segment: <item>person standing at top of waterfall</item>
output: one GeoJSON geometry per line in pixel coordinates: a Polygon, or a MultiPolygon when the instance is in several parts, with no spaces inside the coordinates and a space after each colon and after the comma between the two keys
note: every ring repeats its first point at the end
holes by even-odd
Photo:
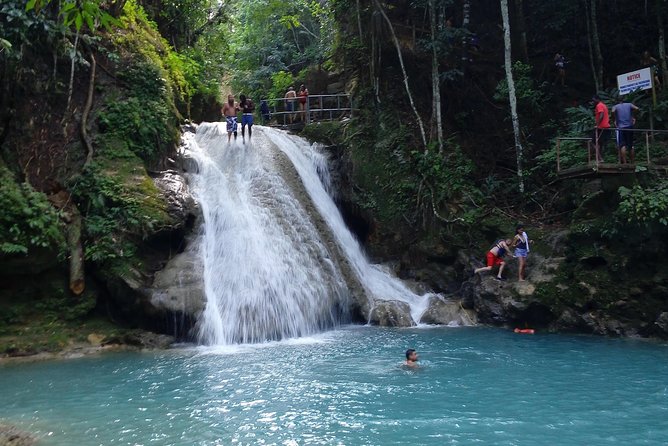
{"type": "Polygon", "coordinates": [[[236,103],[232,94],[229,94],[227,98],[227,102],[222,109],[222,113],[226,120],[227,126],[228,140],[228,144],[231,140],[232,133],[234,134],[234,138],[236,142],[237,136],[237,112],[239,111],[239,107],[236,103]]]}
{"type": "Polygon", "coordinates": [[[248,129],[249,143],[252,136],[253,117],[253,113],[255,108],[253,101],[249,98],[242,94],[241,93],[239,106],[241,110],[242,114],[241,128],[242,140],[245,144],[245,128],[248,124],[248,129]]]}
{"type": "Polygon", "coordinates": [[[518,257],[519,265],[518,273],[520,282],[525,281],[525,274],[527,257],[530,250],[530,244],[532,243],[524,229],[524,225],[521,224],[516,227],[516,234],[511,245],[514,249],[514,255],[517,259],[518,257]]]}
{"type": "Polygon", "coordinates": [[[412,349],[408,349],[405,354],[406,358],[406,359],[403,365],[404,365],[408,367],[415,368],[419,366],[418,363],[419,358],[417,353],[416,350],[412,349]]]}
{"type": "Polygon", "coordinates": [[[610,129],[608,108],[598,95],[594,95],[592,98],[595,104],[595,121],[596,125],[593,140],[596,150],[597,162],[604,162],[603,156],[610,134],[610,129]]]}
{"type": "Polygon", "coordinates": [[[306,122],[306,116],[305,118],[309,92],[307,88],[302,84],[298,93],[299,99],[299,104],[301,119],[304,122],[306,122]]]}
{"type": "Polygon", "coordinates": [[[289,123],[292,124],[294,119],[294,115],[295,107],[295,101],[296,95],[294,87],[290,86],[287,91],[285,95],[285,105],[286,111],[290,112],[288,116],[289,123]]]}
{"type": "Polygon", "coordinates": [[[633,132],[632,130],[636,120],[633,116],[633,112],[640,109],[632,103],[624,101],[623,96],[619,96],[617,104],[612,109],[612,113],[615,119],[617,145],[619,150],[621,163],[625,164],[628,162],[627,153],[629,154],[631,163],[634,163],[633,132]]]}
{"type": "Polygon", "coordinates": [[[502,275],[505,265],[504,256],[510,250],[509,245],[513,242],[509,239],[504,240],[500,238],[488,251],[486,255],[486,260],[487,266],[474,269],[474,274],[485,271],[491,271],[495,266],[499,266],[499,271],[495,278],[501,281],[507,280],[502,275]]]}

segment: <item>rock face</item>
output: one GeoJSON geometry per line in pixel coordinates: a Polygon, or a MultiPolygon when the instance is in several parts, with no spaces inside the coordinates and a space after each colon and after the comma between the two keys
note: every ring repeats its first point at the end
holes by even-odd
{"type": "Polygon", "coordinates": [[[376,301],[370,312],[368,323],[372,325],[376,325],[392,327],[409,327],[415,325],[410,315],[410,306],[404,302],[390,300],[385,301],[376,301]]]}
{"type": "Polygon", "coordinates": [[[177,227],[184,226],[198,214],[198,205],[188,188],[186,180],[180,172],[173,170],[166,170],[154,174],[153,180],[167,205],[167,209],[168,213],[176,223],[177,227]]]}
{"type": "Polygon", "coordinates": [[[464,309],[460,300],[454,300],[446,299],[440,296],[430,296],[428,307],[421,317],[420,323],[435,325],[462,326],[472,326],[477,324],[477,315],[473,311],[464,309]]]}
{"type": "Polygon", "coordinates": [[[156,227],[154,233],[148,236],[143,257],[142,268],[132,268],[120,274],[102,274],[116,314],[119,318],[137,326],[164,333],[170,333],[180,339],[192,337],[191,330],[205,303],[202,280],[202,266],[196,254],[197,239],[196,234],[200,212],[198,205],[189,191],[185,177],[175,169],[153,173],[153,179],[161,196],[156,198],[165,201],[170,222],[156,227]]]}
{"type": "Polygon", "coordinates": [[[173,257],[162,270],[157,272],[151,287],[152,292],[150,302],[154,307],[166,312],[181,313],[197,318],[206,305],[203,280],[203,265],[196,251],[190,249],[173,257]]]}

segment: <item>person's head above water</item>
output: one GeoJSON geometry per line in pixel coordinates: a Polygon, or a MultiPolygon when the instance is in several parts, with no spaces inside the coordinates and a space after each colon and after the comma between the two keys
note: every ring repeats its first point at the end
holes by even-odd
{"type": "Polygon", "coordinates": [[[405,354],[407,363],[408,362],[416,362],[418,359],[418,355],[415,349],[408,349],[405,354]]]}

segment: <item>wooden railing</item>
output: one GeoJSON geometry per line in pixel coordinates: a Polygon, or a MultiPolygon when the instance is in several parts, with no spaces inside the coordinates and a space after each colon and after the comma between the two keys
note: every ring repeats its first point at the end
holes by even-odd
{"type": "Polygon", "coordinates": [[[652,166],[652,159],[650,155],[650,145],[660,135],[668,135],[668,130],[636,129],[620,129],[625,132],[634,132],[635,140],[634,147],[644,145],[644,157],[635,151],[640,157],[635,158],[634,162],[630,163],[630,148],[626,150],[627,163],[622,163],[622,156],[620,148],[616,142],[618,128],[609,128],[610,133],[607,145],[608,151],[602,154],[599,143],[599,133],[592,130],[592,137],[556,137],[556,167],[558,175],[564,177],[575,177],[583,175],[587,172],[606,173],[627,173],[635,171],[635,165],[652,166]],[[582,143],[587,149],[587,165],[570,166],[565,170],[562,165],[562,142],[574,141],[582,143]],[[610,156],[609,146],[615,144],[617,155],[616,160],[612,162],[601,161],[602,156],[610,156]]]}
{"type": "Polygon", "coordinates": [[[332,94],[330,95],[308,95],[304,103],[300,102],[303,98],[298,97],[294,98],[283,98],[265,99],[261,101],[261,106],[260,110],[262,110],[262,102],[266,102],[269,110],[269,115],[261,112],[263,120],[268,125],[281,125],[286,126],[292,124],[308,124],[312,122],[337,120],[346,117],[352,117],[354,109],[352,96],[348,94],[332,94]]]}

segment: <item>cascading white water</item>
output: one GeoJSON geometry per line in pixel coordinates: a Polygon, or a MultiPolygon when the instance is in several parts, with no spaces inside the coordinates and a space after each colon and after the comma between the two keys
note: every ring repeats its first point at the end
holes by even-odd
{"type": "Polygon", "coordinates": [[[349,295],[346,284],[310,217],[281,176],[275,160],[276,148],[256,132],[252,144],[227,143],[227,135],[222,124],[200,124],[195,135],[187,134],[184,139],[189,154],[198,164],[198,172],[192,176],[194,193],[202,209],[204,219],[201,249],[204,265],[204,284],[207,304],[200,321],[200,341],[209,344],[249,343],[302,336],[318,332],[346,321],[349,305],[349,295]]]}
{"type": "Polygon", "coordinates": [[[326,157],[304,139],[274,129],[255,126],[252,144],[228,143],[224,126],[219,123],[206,123],[198,126],[196,134],[185,134],[184,141],[189,154],[197,163],[198,172],[193,175],[193,192],[201,206],[204,218],[201,250],[204,266],[204,282],[207,304],[200,321],[200,340],[207,344],[247,343],[301,336],[321,331],[345,321],[350,303],[350,294],[344,278],[311,217],[283,177],[277,162],[279,150],[290,160],[318,212],[329,228],[370,300],[393,300],[408,303],[413,320],[417,322],[427,306],[430,295],[419,296],[381,266],[368,263],[359,243],[347,227],[330,194],[329,174],[326,157]]]}
{"type": "Polygon", "coordinates": [[[429,299],[433,294],[418,295],[411,290],[400,280],[392,275],[382,266],[371,264],[366,257],[358,241],[347,227],[339,210],[328,192],[329,184],[322,184],[320,172],[328,172],[325,157],[321,154],[307,141],[302,138],[271,128],[264,128],[265,136],[274,143],[289,157],[299,174],[305,187],[319,212],[327,223],[354,269],[367,294],[370,298],[382,300],[394,300],[407,303],[411,309],[411,316],[416,324],[427,307],[429,299]]]}

